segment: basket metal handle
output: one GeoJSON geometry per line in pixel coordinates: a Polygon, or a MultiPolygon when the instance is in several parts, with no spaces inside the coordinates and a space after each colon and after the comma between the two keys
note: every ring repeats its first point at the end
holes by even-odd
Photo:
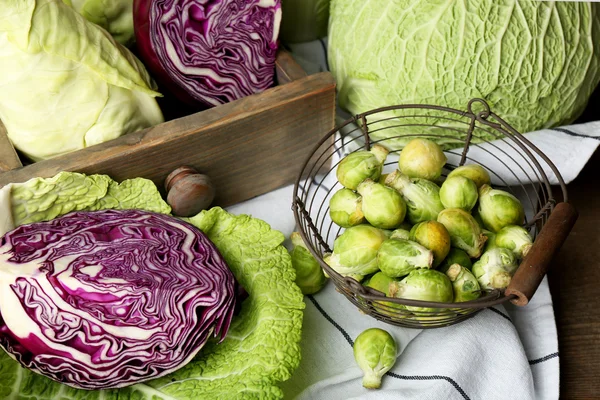
{"type": "Polygon", "coordinates": [[[566,202],[562,202],[557,204],[542,228],[532,247],[521,263],[518,269],[505,292],[505,296],[517,296],[510,301],[517,306],[526,306],[533,296],[546,273],[553,258],[563,244],[574,225],[578,217],[578,213],[572,205],[566,202]]]}

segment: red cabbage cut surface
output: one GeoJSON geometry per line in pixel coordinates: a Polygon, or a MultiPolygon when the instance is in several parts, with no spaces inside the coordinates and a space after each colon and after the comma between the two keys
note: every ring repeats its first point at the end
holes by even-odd
{"type": "Polygon", "coordinates": [[[50,378],[78,388],[93,389],[121,387],[169,373],[183,366],[193,358],[212,335],[224,339],[231,321],[236,301],[236,281],[214,244],[199,229],[170,216],[135,210],[106,210],[108,211],[71,213],[51,221],[20,226],[0,239],[0,344],[9,354],[26,367],[50,378]]]}
{"type": "Polygon", "coordinates": [[[269,88],[274,83],[274,69],[281,14],[280,0],[134,0],[134,28],[139,56],[158,82],[181,100],[189,104],[200,104],[206,108],[226,103],[269,88]]]}

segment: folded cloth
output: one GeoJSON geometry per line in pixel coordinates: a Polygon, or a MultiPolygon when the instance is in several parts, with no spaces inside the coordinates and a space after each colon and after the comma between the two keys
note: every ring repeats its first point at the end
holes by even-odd
{"type": "MultiPolygon", "coordinates": [[[[530,303],[525,308],[506,304],[483,310],[472,318],[450,327],[427,330],[409,329],[386,324],[362,313],[341,294],[337,292],[331,282],[319,293],[305,297],[306,307],[303,324],[302,347],[302,359],[299,368],[283,386],[286,399],[475,399],[555,399],[559,397],[559,359],[557,335],[551,297],[545,278],[530,303]],[[362,373],[354,360],[352,348],[355,339],[362,331],[372,327],[379,327],[391,333],[398,343],[397,363],[384,377],[381,389],[369,390],[362,387],[362,373]]],[[[525,137],[539,148],[556,166],[566,183],[571,182],[579,173],[596,149],[600,140],[600,121],[526,133],[525,137]]],[[[266,221],[289,237],[296,228],[291,205],[294,186],[288,186],[228,208],[230,212],[250,214],[266,221]]],[[[305,69],[312,73],[326,70],[326,40],[293,45],[292,52],[305,69]]],[[[481,154],[468,153],[482,157],[495,172],[494,160],[485,158],[484,149],[481,154]]],[[[559,183],[556,176],[549,168],[546,173],[551,184],[559,183]]],[[[532,215],[533,209],[525,203],[527,214],[532,215]]],[[[511,175],[503,176],[508,184],[512,184],[511,175]]],[[[331,177],[325,177],[323,183],[330,184],[331,177]]]]}

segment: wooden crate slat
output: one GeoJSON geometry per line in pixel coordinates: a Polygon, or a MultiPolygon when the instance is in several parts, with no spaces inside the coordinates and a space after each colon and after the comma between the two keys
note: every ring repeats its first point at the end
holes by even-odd
{"type": "Polygon", "coordinates": [[[22,164],[12,144],[8,138],[5,126],[4,126],[0,120],[0,171],[8,171],[17,168],[22,167],[22,164]]]}

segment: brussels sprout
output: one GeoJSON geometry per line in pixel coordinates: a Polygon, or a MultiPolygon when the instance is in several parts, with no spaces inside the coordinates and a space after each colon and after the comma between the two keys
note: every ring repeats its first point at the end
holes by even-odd
{"type": "Polygon", "coordinates": [[[412,178],[420,178],[428,180],[434,180],[440,177],[442,169],[447,161],[447,159],[440,146],[431,140],[418,138],[410,141],[406,145],[401,151],[398,164],[400,170],[404,174],[412,178]]]}
{"type": "Polygon", "coordinates": [[[341,275],[352,277],[360,282],[365,276],[378,271],[377,260],[377,253],[381,245],[387,238],[386,233],[382,230],[366,224],[363,224],[348,228],[339,236],[335,239],[334,244],[333,252],[330,257],[324,259],[328,265],[341,275]]]}
{"type": "Polygon", "coordinates": [[[493,232],[485,229],[482,229],[482,233],[487,237],[487,239],[484,246],[482,250],[482,253],[486,253],[485,252],[494,248],[498,247],[500,247],[496,245],[496,233],[493,232]]]}
{"type": "Polygon", "coordinates": [[[448,174],[447,178],[462,176],[472,180],[476,185],[478,189],[483,185],[486,184],[490,185],[491,183],[490,177],[488,173],[484,168],[477,164],[470,164],[468,165],[460,166],[455,169],[448,174]]]}
{"type": "Polygon", "coordinates": [[[362,210],[367,221],[375,227],[383,229],[392,229],[400,225],[403,221],[406,214],[406,205],[400,194],[396,190],[378,183],[370,179],[365,179],[357,188],[358,193],[362,196],[362,210]]]}
{"type": "Polygon", "coordinates": [[[365,219],[362,209],[362,197],[346,187],[339,190],[331,197],[329,205],[330,208],[329,213],[331,220],[338,225],[345,228],[365,223],[365,219]]]}
{"type": "Polygon", "coordinates": [[[436,221],[424,221],[413,226],[410,232],[410,240],[414,241],[429,249],[433,252],[434,257],[432,266],[435,268],[444,260],[450,250],[451,240],[450,236],[444,225],[436,221]]]}
{"type": "Polygon", "coordinates": [[[484,227],[494,232],[497,232],[504,227],[510,225],[521,225],[524,221],[524,210],[520,201],[514,196],[508,192],[496,189],[484,184],[479,190],[479,204],[478,211],[484,225],[484,227]]]}
{"type": "Polygon", "coordinates": [[[290,253],[292,264],[296,272],[296,283],[301,290],[303,294],[315,294],[323,288],[327,281],[323,271],[319,263],[312,255],[309,251],[298,232],[293,232],[290,237],[292,242],[293,248],[290,253]]]}
{"type": "Polygon", "coordinates": [[[516,271],[518,267],[515,256],[510,250],[498,247],[485,252],[478,261],[473,264],[472,271],[474,275],[477,279],[481,287],[487,289],[505,289],[509,284],[513,275],[516,271]]]}
{"type": "Polygon", "coordinates": [[[448,254],[439,267],[438,270],[444,273],[446,273],[450,266],[454,264],[458,264],[470,270],[472,267],[472,262],[468,254],[464,250],[452,247],[451,247],[448,254]]]}
{"type": "Polygon", "coordinates": [[[387,174],[381,174],[377,182],[381,184],[385,184],[385,180],[389,174],[390,173],[385,173],[387,174]]]}
{"type": "Polygon", "coordinates": [[[370,151],[363,150],[354,152],[348,155],[342,159],[337,168],[336,175],[339,182],[345,187],[354,190],[363,181],[368,178],[377,181],[380,177],[385,160],[389,152],[386,148],[377,144],[372,146],[370,151]]]}
{"type": "Polygon", "coordinates": [[[439,187],[434,183],[424,179],[411,179],[397,170],[388,175],[385,184],[395,189],[400,192],[407,205],[407,219],[413,225],[423,221],[436,220],[437,216],[444,208],[439,197],[439,187]]]}
{"type": "MultiPolygon", "coordinates": [[[[381,292],[385,294],[385,296],[389,297],[389,285],[393,282],[398,282],[393,278],[389,277],[380,271],[371,276],[367,281],[363,282],[363,285],[372,288],[381,292]]],[[[373,302],[378,305],[380,304],[384,307],[376,307],[376,310],[381,313],[387,315],[400,316],[393,310],[406,309],[403,305],[390,302],[373,302]]]]}
{"type": "Polygon", "coordinates": [[[431,268],[433,257],[432,251],[417,243],[409,240],[399,239],[388,239],[382,243],[377,254],[377,265],[382,272],[390,277],[401,277],[406,275],[413,270],[417,268],[431,268]]]}
{"type": "Polygon", "coordinates": [[[510,250],[520,259],[527,255],[533,244],[533,242],[527,230],[521,226],[509,225],[501,229],[496,235],[496,245],[499,247],[505,248],[510,250]]]}
{"type": "Polygon", "coordinates": [[[480,297],[481,293],[480,285],[474,275],[466,268],[458,264],[453,264],[447,269],[446,274],[452,282],[454,297],[454,302],[462,302],[474,300],[480,297]]]}
{"type": "Polygon", "coordinates": [[[452,246],[464,250],[472,258],[476,258],[480,256],[484,244],[487,238],[482,232],[480,227],[471,215],[463,210],[459,209],[446,209],[439,213],[437,221],[444,225],[449,232],[452,246]]]}
{"type": "MultiPolygon", "coordinates": [[[[453,290],[451,281],[446,275],[436,270],[426,269],[417,269],[412,271],[403,279],[399,282],[394,282],[390,283],[390,297],[418,300],[441,302],[453,302],[453,290]]],[[[419,312],[432,312],[441,311],[440,309],[434,308],[411,306],[406,306],[407,310],[419,312]]]]}
{"type": "Polygon", "coordinates": [[[354,358],[364,374],[362,383],[365,388],[374,389],[380,388],[382,376],[392,368],[396,361],[397,353],[397,346],[394,339],[387,331],[377,328],[370,328],[359,334],[354,343],[353,348],[354,358]]]}
{"type": "Polygon", "coordinates": [[[471,179],[460,176],[454,176],[446,179],[442,185],[439,193],[441,202],[445,208],[458,208],[470,212],[477,202],[478,196],[478,190],[476,184],[471,179]]]}
{"type": "Polygon", "coordinates": [[[401,239],[408,240],[410,237],[410,231],[405,229],[399,228],[393,231],[390,236],[391,239],[401,239]]]}

